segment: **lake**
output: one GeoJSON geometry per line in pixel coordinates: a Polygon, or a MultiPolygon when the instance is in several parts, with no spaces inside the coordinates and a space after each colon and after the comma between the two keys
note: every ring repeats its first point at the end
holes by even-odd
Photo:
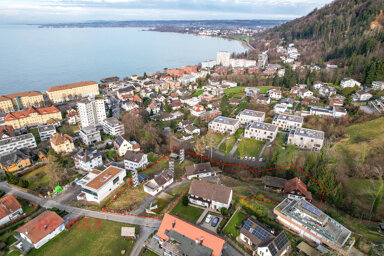
{"type": "Polygon", "coordinates": [[[40,28],[36,26],[6,25],[0,27],[1,38],[0,43],[0,95],[31,90],[43,91],[52,86],[89,80],[99,81],[103,77],[117,76],[123,77],[135,74],[141,75],[145,72],[150,73],[161,71],[165,68],[171,68],[197,64],[205,60],[216,59],[216,52],[222,50],[233,52],[241,52],[245,50],[240,42],[211,37],[206,37],[184,34],[144,31],[140,28],[40,28]]]}

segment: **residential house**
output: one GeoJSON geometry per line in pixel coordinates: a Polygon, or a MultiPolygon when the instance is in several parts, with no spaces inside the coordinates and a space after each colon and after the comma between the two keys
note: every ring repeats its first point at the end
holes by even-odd
{"type": "Polygon", "coordinates": [[[173,183],[174,179],[174,173],[169,169],[164,169],[160,174],[155,176],[152,180],[150,180],[143,185],[144,191],[145,192],[153,196],[154,196],[160,192],[173,183]]]}
{"type": "Polygon", "coordinates": [[[189,125],[184,128],[185,133],[189,135],[193,135],[195,134],[200,135],[200,129],[195,126],[191,125],[189,125]]]}
{"type": "Polygon", "coordinates": [[[28,156],[23,152],[18,149],[14,151],[9,153],[10,154],[0,156],[0,169],[11,172],[24,168],[31,165],[32,161],[29,156],[28,156]]]}
{"type": "Polygon", "coordinates": [[[1,198],[0,199],[0,226],[1,226],[11,221],[16,219],[22,215],[23,214],[23,210],[20,204],[16,198],[12,195],[7,195],[1,198]]]}
{"type": "Polygon", "coordinates": [[[190,119],[183,120],[178,123],[178,126],[183,129],[190,125],[193,125],[194,119],[190,118],[190,119]]]}
{"type": "Polygon", "coordinates": [[[48,125],[40,126],[38,127],[38,131],[40,138],[41,141],[45,141],[50,139],[50,137],[56,133],[56,129],[54,125],[50,124],[52,125],[48,125]]]}
{"type": "Polygon", "coordinates": [[[347,88],[352,88],[356,86],[359,87],[361,87],[361,83],[351,78],[344,78],[343,80],[342,78],[342,82],[341,80],[340,86],[342,89],[347,88]]]}
{"type": "Polygon", "coordinates": [[[315,130],[304,128],[297,127],[297,128],[291,130],[288,137],[288,142],[289,144],[293,144],[301,148],[306,149],[315,150],[319,150],[322,148],[324,141],[324,132],[322,131],[315,130]]]}
{"type": "Polygon", "coordinates": [[[0,126],[0,140],[3,139],[11,137],[14,137],[15,135],[14,128],[12,126],[6,125],[4,126],[0,126]]]}
{"type": "Polygon", "coordinates": [[[231,105],[235,105],[235,106],[239,105],[242,101],[241,99],[234,98],[230,98],[229,101],[230,106],[231,105]]]}
{"type": "Polygon", "coordinates": [[[299,236],[316,244],[324,244],[333,249],[345,255],[347,254],[343,249],[347,241],[351,236],[352,232],[327,215],[315,206],[303,199],[299,200],[295,200],[286,199],[275,207],[273,212],[277,215],[277,220],[283,225],[289,229],[300,235],[299,236]]]}
{"type": "Polygon", "coordinates": [[[54,212],[50,211],[45,211],[39,215],[31,220],[20,227],[16,229],[16,237],[21,243],[15,246],[20,248],[24,251],[27,251],[33,248],[38,249],[55,237],[65,229],[64,221],[59,215],[54,212]]]}
{"type": "Polygon", "coordinates": [[[280,100],[282,98],[282,94],[281,90],[275,89],[270,89],[269,91],[268,89],[268,94],[270,98],[276,100],[280,100]]]}
{"type": "Polygon", "coordinates": [[[354,95],[351,97],[353,97],[352,100],[354,102],[364,102],[369,101],[372,97],[373,96],[370,92],[369,94],[369,90],[358,90],[360,91],[356,91],[354,95]]]}
{"type": "Polygon", "coordinates": [[[173,109],[171,110],[177,110],[183,107],[183,105],[180,100],[175,100],[177,101],[174,101],[168,105],[173,109]]]}
{"type": "Polygon", "coordinates": [[[198,104],[195,105],[191,108],[190,109],[191,115],[198,117],[202,115],[202,114],[206,112],[206,109],[204,108],[205,107],[198,104]]]}
{"type": "Polygon", "coordinates": [[[128,112],[133,110],[134,109],[138,109],[139,107],[136,103],[127,101],[126,101],[122,103],[122,108],[126,111],[128,112]]]}
{"type": "Polygon", "coordinates": [[[230,205],[232,198],[233,192],[231,188],[223,185],[210,183],[203,180],[192,180],[190,188],[188,197],[190,202],[201,206],[217,210],[224,208],[228,209],[230,205]]]}
{"type": "Polygon", "coordinates": [[[130,170],[137,170],[138,168],[142,168],[149,164],[146,154],[140,152],[128,151],[127,151],[124,157],[124,163],[125,169],[130,170]]]}
{"type": "Polygon", "coordinates": [[[226,241],[213,232],[201,228],[194,224],[185,221],[175,216],[166,213],[163,218],[160,226],[156,235],[159,241],[159,244],[164,251],[164,255],[196,255],[219,256],[223,255],[224,246],[226,241]]]}
{"type": "Polygon", "coordinates": [[[8,153],[18,149],[29,148],[29,149],[34,148],[38,147],[37,146],[35,139],[35,138],[32,133],[28,133],[28,134],[19,135],[19,136],[5,138],[0,140],[0,156],[10,154],[8,153]]]}
{"type": "Polygon", "coordinates": [[[213,109],[215,110],[208,111],[203,114],[198,118],[203,121],[208,122],[218,116],[221,116],[222,114],[223,113],[219,110],[217,109],[213,109]]]}
{"type": "Polygon", "coordinates": [[[181,100],[181,102],[188,105],[192,107],[193,106],[194,106],[199,103],[200,103],[200,99],[198,97],[194,97],[184,96],[181,100]]]}
{"type": "Polygon", "coordinates": [[[303,117],[294,115],[284,114],[276,114],[272,122],[272,124],[277,125],[279,129],[285,130],[289,130],[298,127],[302,127],[304,119],[303,117]]]}
{"type": "Polygon", "coordinates": [[[265,189],[273,190],[279,192],[283,191],[285,186],[286,181],[287,180],[282,178],[271,176],[264,176],[263,178],[263,182],[265,189]]]}
{"type": "Polygon", "coordinates": [[[99,88],[97,83],[93,81],[88,81],[84,82],[69,84],[58,86],[51,87],[46,90],[48,98],[54,103],[58,103],[63,102],[74,99],[74,98],[83,97],[83,98],[90,97],[94,97],[100,93],[99,88]]]}
{"type": "Polygon", "coordinates": [[[213,131],[214,132],[220,133],[225,134],[223,133],[228,133],[231,135],[232,135],[236,132],[240,125],[240,121],[236,119],[231,118],[222,116],[217,116],[209,123],[208,128],[208,129],[213,131]]]}
{"type": "Polygon", "coordinates": [[[263,95],[258,95],[256,98],[256,104],[267,105],[269,105],[271,101],[271,99],[270,98],[263,95]]]}
{"type": "Polygon", "coordinates": [[[373,81],[372,84],[372,89],[377,90],[384,90],[384,81],[373,81]]]}
{"type": "Polygon", "coordinates": [[[76,110],[72,108],[68,110],[67,109],[67,114],[66,116],[67,120],[70,125],[76,125],[80,120],[79,114],[78,114],[77,110],[76,110]]]}
{"type": "Polygon", "coordinates": [[[297,95],[298,96],[300,92],[300,90],[301,90],[299,86],[295,86],[291,88],[290,93],[291,95],[296,96],[297,95]]]}
{"type": "Polygon", "coordinates": [[[306,98],[311,97],[313,96],[313,92],[309,90],[305,89],[301,89],[299,92],[298,96],[303,99],[306,98]]]}
{"type": "Polygon", "coordinates": [[[310,191],[308,191],[306,184],[299,179],[301,178],[296,177],[294,178],[289,180],[285,182],[284,189],[285,194],[287,194],[289,199],[295,199],[297,200],[304,199],[311,203],[312,199],[312,195],[310,191]]]}
{"type": "Polygon", "coordinates": [[[241,243],[249,249],[255,253],[252,255],[272,256],[276,256],[287,255],[289,251],[290,247],[290,242],[283,230],[277,236],[273,232],[260,224],[260,223],[251,217],[243,222],[238,239],[241,243]]]}
{"type": "Polygon", "coordinates": [[[78,200],[84,200],[92,202],[100,203],[109,196],[121,185],[124,184],[124,179],[126,175],[126,169],[114,166],[108,166],[104,171],[94,170],[92,171],[80,181],[82,185],[82,192],[78,196],[78,200]]]}
{"type": "Polygon", "coordinates": [[[263,122],[265,118],[265,114],[264,112],[247,109],[245,109],[243,110],[237,114],[236,119],[238,119],[239,120],[241,124],[248,124],[253,121],[263,122]]]}
{"type": "Polygon", "coordinates": [[[264,140],[268,141],[272,141],[276,138],[278,130],[278,129],[277,125],[262,122],[258,122],[254,121],[256,122],[251,122],[246,128],[244,133],[244,137],[246,138],[255,139],[260,141],[264,141],[264,140]]]}
{"type": "Polygon", "coordinates": [[[150,103],[146,109],[149,112],[147,113],[154,114],[158,114],[160,111],[160,107],[159,107],[155,104],[154,103],[150,103]]]}
{"type": "Polygon", "coordinates": [[[287,105],[282,103],[278,103],[280,104],[276,104],[274,107],[274,112],[277,114],[281,114],[289,112],[287,105]]]}
{"type": "Polygon", "coordinates": [[[103,165],[102,156],[95,148],[80,148],[80,150],[75,153],[72,157],[74,161],[75,167],[79,169],[82,169],[89,172],[93,170],[95,168],[99,167],[103,165]]]}
{"type": "Polygon", "coordinates": [[[227,86],[232,88],[233,87],[237,87],[237,83],[232,81],[223,80],[221,83],[222,85],[227,86]]]}
{"type": "Polygon", "coordinates": [[[57,153],[69,153],[73,151],[75,147],[73,141],[72,137],[66,134],[59,133],[55,133],[50,139],[50,143],[53,150],[57,153]]]}
{"type": "Polygon", "coordinates": [[[198,178],[198,179],[206,177],[217,176],[220,172],[213,169],[211,166],[210,162],[207,162],[203,163],[193,164],[185,167],[186,172],[185,172],[184,176],[189,180],[191,180],[194,178],[198,178]]]}
{"type": "Polygon", "coordinates": [[[103,127],[103,131],[106,135],[107,134],[114,136],[123,135],[124,133],[124,124],[114,117],[109,117],[111,118],[106,118],[102,123],[103,127]]]}
{"type": "Polygon", "coordinates": [[[80,131],[79,136],[85,145],[89,145],[97,143],[101,141],[102,140],[101,137],[100,131],[96,129],[97,128],[93,125],[85,127],[83,127],[80,131]]]}
{"type": "Polygon", "coordinates": [[[247,87],[245,88],[244,89],[245,95],[248,97],[254,97],[258,95],[259,93],[260,95],[260,89],[258,88],[251,87],[247,87]]]}
{"type": "Polygon", "coordinates": [[[117,152],[120,157],[124,156],[125,155],[127,151],[132,151],[136,152],[140,151],[140,144],[135,141],[127,141],[124,137],[120,136],[118,136],[114,142],[114,148],[117,152]]]}

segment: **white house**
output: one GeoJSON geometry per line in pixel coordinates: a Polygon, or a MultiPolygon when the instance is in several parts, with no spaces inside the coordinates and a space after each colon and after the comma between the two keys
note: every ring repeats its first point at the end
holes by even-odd
{"type": "Polygon", "coordinates": [[[185,173],[185,177],[189,180],[193,179],[194,178],[202,178],[207,177],[216,176],[220,173],[219,172],[214,170],[211,166],[210,162],[204,162],[206,163],[201,163],[190,165],[185,167],[186,172],[185,173]]]}
{"type": "Polygon", "coordinates": [[[24,251],[33,246],[36,250],[42,246],[55,237],[65,229],[64,221],[59,215],[54,212],[50,211],[45,211],[36,217],[17,229],[16,232],[20,236],[19,241],[21,242],[15,246],[19,248],[24,251]]]}
{"type": "Polygon", "coordinates": [[[184,128],[185,133],[189,135],[193,135],[195,134],[200,135],[200,129],[193,125],[189,125],[184,128]]]}
{"type": "Polygon", "coordinates": [[[95,168],[99,167],[103,165],[102,156],[95,148],[80,148],[80,150],[72,156],[76,168],[82,169],[89,172],[95,168]]]}
{"type": "Polygon", "coordinates": [[[373,81],[372,84],[372,89],[377,90],[384,90],[384,81],[373,81]]]}
{"type": "Polygon", "coordinates": [[[165,169],[165,170],[160,173],[160,174],[156,176],[151,180],[150,180],[144,184],[144,192],[145,192],[153,196],[154,196],[163,190],[171,184],[172,184],[174,180],[174,176],[173,172],[169,169],[165,169]]]}
{"type": "Polygon", "coordinates": [[[352,101],[357,102],[362,102],[369,101],[371,99],[373,95],[367,90],[359,90],[358,92],[357,90],[353,96],[353,97],[352,101]]]}
{"type": "Polygon", "coordinates": [[[127,151],[124,157],[124,163],[125,169],[130,170],[137,170],[138,168],[142,168],[149,164],[148,163],[147,155],[143,153],[139,152],[127,151]]]}
{"type": "Polygon", "coordinates": [[[133,151],[137,152],[140,151],[140,145],[135,141],[128,141],[121,136],[118,136],[114,142],[114,147],[120,157],[125,155],[127,151],[133,151]]]}
{"type": "Polygon", "coordinates": [[[140,108],[139,107],[136,103],[128,101],[125,102],[123,102],[122,107],[124,110],[128,112],[134,109],[140,108]]]}
{"type": "Polygon", "coordinates": [[[277,104],[274,107],[274,111],[276,114],[280,114],[285,113],[287,112],[288,108],[286,104],[282,103],[280,104],[281,103],[277,104]]]}
{"type": "Polygon", "coordinates": [[[289,144],[293,144],[301,148],[313,150],[319,150],[322,148],[324,141],[324,133],[325,132],[316,130],[297,127],[299,128],[292,129],[288,137],[288,142],[289,144]]]}
{"type": "Polygon", "coordinates": [[[237,87],[237,83],[235,82],[224,80],[223,80],[221,84],[225,86],[232,87],[237,87]]]}
{"type": "Polygon", "coordinates": [[[202,115],[202,114],[206,112],[206,109],[204,108],[205,107],[199,104],[194,105],[192,108],[190,108],[191,115],[198,117],[202,115]]]}
{"type": "Polygon", "coordinates": [[[357,87],[361,87],[361,83],[351,78],[346,78],[342,79],[342,80],[340,84],[340,86],[343,90],[345,88],[349,88],[357,86],[357,87]]]}
{"type": "Polygon", "coordinates": [[[309,90],[305,89],[301,90],[300,89],[298,96],[303,99],[308,97],[312,97],[313,96],[313,92],[309,90]]]}
{"type": "Polygon", "coordinates": [[[236,119],[231,118],[222,116],[217,116],[210,122],[208,126],[209,130],[220,133],[224,133],[223,134],[227,132],[231,135],[235,133],[239,127],[240,125],[240,121],[236,119]]]}
{"type": "Polygon", "coordinates": [[[101,203],[105,199],[117,188],[124,183],[124,179],[126,175],[126,171],[125,169],[113,166],[109,166],[108,168],[103,171],[95,170],[91,171],[88,175],[84,177],[79,181],[82,186],[82,193],[78,197],[79,200],[82,199],[93,202],[101,203]]]}
{"type": "Polygon", "coordinates": [[[150,103],[146,109],[148,112],[149,113],[158,114],[160,112],[160,108],[155,104],[154,103],[150,103]]]}
{"type": "Polygon", "coordinates": [[[40,126],[38,127],[38,131],[41,141],[45,141],[50,139],[50,137],[56,133],[56,129],[54,125],[50,124],[52,125],[46,125],[40,126]]]}
{"type": "Polygon", "coordinates": [[[5,224],[12,220],[16,219],[23,214],[23,211],[21,205],[13,195],[6,195],[0,199],[0,226],[5,224]]]}
{"type": "Polygon", "coordinates": [[[190,98],[183,98],[182,97],[181,102],[188,105],[192,107],[193,106],[199,103],[200,102],[200,98],[198,97],[192,97],[190,98]]]}
{"type": "Polygon", "coordinates": [[[222,208],[228,209],[232,200],[232,196],[233,192],[231,188],[223,185],[215,184],[211,183],[201,180],[193,180],[190,187],[189,194],[189,201],[194,204],[213,209],[218,210],[222,208]]]}
{"type": "Polygon", "coordinates": [[[272,99],[276,100],[280,100],[282,97],[282,92],[280,90],[276,89],[270,89],[268,92],[269,97],[272,99]]]}
{"type": "Polygon", "coordinates": [[[265,118],[265,113],[260,111],[256,111],[248,109],[243,109],[238,115],[237,113],[236,119],[240,120],[240,123],[243,124],[247,124],[253,121],[256,121],[263,122],[265,118]]]}

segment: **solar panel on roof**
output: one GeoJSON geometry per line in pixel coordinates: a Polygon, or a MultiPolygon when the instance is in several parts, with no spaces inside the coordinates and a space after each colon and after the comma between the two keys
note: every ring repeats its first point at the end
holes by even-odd
{"type": "Polygon", "coordinates": [[[270,243],[269,247],[268,245],[268,248],[272,256],[275,256],[277,253],[277,251],[273,243],[270,243]]]}
{"type": "Polygon", "coordinates": [[[275,243],[279,251],[280,250],[284,247],[284,245],[288,243],[288,239],[284,232],[283,232],[275,239],[275,243]]]}
{"type": "Polygon", "coordinates": [[[247,219],[244,223],[243,228],[247,230],[248,232],[252,226],[252,222],[248,220],[247,219]]]}
{"type": "Polygon", "coordinates": [[[261,228],[261,227],[258,226],[253,230],[252,235],[253,235],[257,238],[262,241],[266,241],[265,240],[270,238],[270,234],[261,228]]]}
{"type": "Polygon", "coordinates": [[[302,207],[315,214],[319,216],[321,215],[321,211],[313,207],[312,206],[305,203],[302,203],[302,207]]]}

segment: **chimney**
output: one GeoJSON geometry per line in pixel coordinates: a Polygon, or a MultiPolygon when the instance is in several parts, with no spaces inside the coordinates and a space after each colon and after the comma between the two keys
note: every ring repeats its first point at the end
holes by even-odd
{"type": "Polygon", "coordinates": [[[202,246],[203,240],[204,239],[202,235],[200,239],[200,243],[202,246]]]}
{"type": "Polygon", "coordinates": [[[176,223],[175,219],[172,223],[172,228],[174,228],[176,223]]]}
{"type": "Polygon", "coordinates": [[[198,238],[197,240],[196,238],[195,243],[198,244],[199,242],[198,238]]]}

